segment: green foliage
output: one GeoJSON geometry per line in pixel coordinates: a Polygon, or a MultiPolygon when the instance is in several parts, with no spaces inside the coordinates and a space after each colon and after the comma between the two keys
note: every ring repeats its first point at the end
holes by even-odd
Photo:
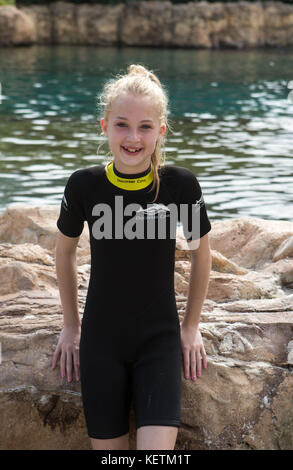
{"type": "Polygon", "coordinates": [[[0,6],[5,6],[9,5],[11,6],[15,6],[15,0],[0,0],[0,6]]]}

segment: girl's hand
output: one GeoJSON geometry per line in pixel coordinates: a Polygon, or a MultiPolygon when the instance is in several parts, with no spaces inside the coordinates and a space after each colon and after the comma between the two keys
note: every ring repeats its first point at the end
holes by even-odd
{"type": "Polygon", "coordinates": [[[60,367],[61,377],[64,377],[67,372],[67,376],[68,382],[72,381],[73,370],[73,366],[74,368],[76,380],[79,380],[80,376],[79,363],[79,348],[81,329],[81,325],[76,326],[64,326],[60,334],[59,340],[55,351],[53,356],[52,367],[54,369],[56,365],[59,355],[61,352],[60,367]]]}
{"type": "Polygon", "coordinates": [[[193,380],[196,380],[196,374],[199,378],[201,376],[202,368],[202,360],[203,362],[203,367],[206,368],[207,366],[207,361],[206,354],[202,339],[201,334],[198,327],[192,326],[187,324],[183,321],[181,324],[181,343],[184,362],[184,374],[186,379],[188,379],[190,373],[193,380]]]}

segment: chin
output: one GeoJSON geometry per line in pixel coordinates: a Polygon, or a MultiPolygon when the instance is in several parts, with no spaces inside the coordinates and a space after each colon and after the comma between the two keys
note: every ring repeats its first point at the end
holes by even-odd
{"type": "Polygon", "coordinates": [[[140,157],[138,158],[134,156],[134,157],[129,156],[129,157],[122,156],[124,157],[122,158],[118,158],[117,161],[120,161],[122,164],[131,166],[135,166],[140,165],[147,161],[149,159],[145,157],[140,157]]]}

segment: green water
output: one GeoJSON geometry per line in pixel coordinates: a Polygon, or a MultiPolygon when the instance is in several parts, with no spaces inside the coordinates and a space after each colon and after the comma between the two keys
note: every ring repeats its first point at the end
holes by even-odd
{"type": "Polygon", "coordinates": [[[252,216],[270,219],[293,220],[293,104],[287,100],[289,81],[293,80],[292,50],[263,49],[247,51],[146,48],[134,47],[32,46],[34,47],[0,48],[0,80],[2,87],[2,97],[0,107],[0,214],[9,204],[20,203],[35,205],[60,203],[67,177],[76,169],[106,163],[109,149],[105,140],[101,137],[96,105],[96,98],[105,80],[126,69],[130,63],[140,63],[154,70],[168,90],[170,98],[170,117],[174,132],[166,139],[167,163],[188,167],[194,171],[201,185],[211,221],[246,216],[252,216]],[[102,140],[103,146],[97,150],[102,140]]]}

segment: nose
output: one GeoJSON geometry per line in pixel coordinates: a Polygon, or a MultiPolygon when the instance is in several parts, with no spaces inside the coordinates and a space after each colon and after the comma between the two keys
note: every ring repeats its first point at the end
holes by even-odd
{"type": "Polygon", "coordinates": [[[135,143],[139,142],[140,138],[136,129],[130,129],[128,135],[128,137],[129,141],[135,143]]]}

